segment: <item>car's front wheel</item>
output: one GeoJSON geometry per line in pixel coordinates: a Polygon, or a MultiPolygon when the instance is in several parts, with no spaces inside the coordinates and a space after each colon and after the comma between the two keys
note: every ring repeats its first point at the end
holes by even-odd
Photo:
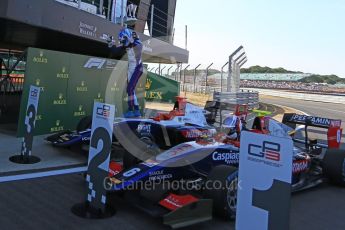
{"type": "Polygon", "coordinates": [[[238,169],[234,167],[225,165],[217,166],[210,172],[207,178],[204,189],[204,194],[205,198],[213,199],[213,209],[215,214],[220,217],[229,220],[235,219],[236,213],[237,198],[238,182],[238,169]]]}

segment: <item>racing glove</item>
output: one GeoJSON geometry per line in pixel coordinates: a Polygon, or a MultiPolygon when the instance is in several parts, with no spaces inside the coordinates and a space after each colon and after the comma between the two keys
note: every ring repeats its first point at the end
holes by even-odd
{"type": "Polygon", "coordinates": [[[109,36],[107,39],[107,43],[109,48],[113,47],[115,45],[115,41],[113,37],[114,36],[109,36]]]}

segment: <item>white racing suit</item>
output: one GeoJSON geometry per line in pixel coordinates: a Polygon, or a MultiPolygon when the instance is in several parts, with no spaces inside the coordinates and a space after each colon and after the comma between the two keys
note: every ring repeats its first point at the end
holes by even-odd
{"type": "Polygon", "coordinates": [[[143,73],[142,54],[143,46],[140,40],[137,36],[134,38],[131,31],[126,28],[121,30],[119,34],[118,38],[122,46],[116,47],[113,45],[113,41],[108,41],[108,46],[110,47],[112,54],[116,56],[121,58],[127,52],[128,60],[127,87],[126,91],[128,96],[128,111],[125,116],[127,117],[140,116],[139,107],[138,101],[135,92],[136,86],[139,80],[143,73]]]}

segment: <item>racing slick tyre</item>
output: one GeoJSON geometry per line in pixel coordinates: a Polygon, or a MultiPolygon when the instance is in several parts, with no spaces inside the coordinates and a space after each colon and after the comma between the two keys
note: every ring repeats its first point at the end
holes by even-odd
{"type": "Polygon", "coordinates": [[[124,169],[126,169],[130,168],[139,163],[148,159],[153,156],[155,156],[160,153],[159,148],[155,143],[154,140],[150,137],[143,136],[145,137],[140,137],[140,139],[144,144],[146,148],[142,152],[135,156],[126,150],[125,151],[123,158],[123,165],[124,169]]]}
{"type": "Polygon", "coordinates": [[[328,149],[325,154],[325,156],[323,160],[323,168],[324,174],[328,179],[329,177],[330,181],[338,185],[345,186],[345,152],[344,150],[334,149],[328,149]]]}
{"type": "Polygon", "coordinates": [[[86,116],[82,118],[79,122],[76,128],[76,130],[78,133],[82,131],[86,131],[84,130],[91,128],[92,122],[92,117],[90,116],[86,116]]]}
{"type": "Polygon", "coordinates": [[[231,220],[235,219],[236,213],[237,198],[238,178],[238,169],[234,167],[225,165],[222,165],[214,167],[208,176],[205,184],[204,193],[205,198],[213,199],[213,213],[222,218],[227,220],[231,220]]]}

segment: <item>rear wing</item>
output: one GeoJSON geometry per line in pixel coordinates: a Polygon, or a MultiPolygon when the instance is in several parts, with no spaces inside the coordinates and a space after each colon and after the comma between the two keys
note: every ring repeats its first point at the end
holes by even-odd
{"type": "Polygon", "coordinates": [[[326,128],[328,129],[333,127],[340,128],[341,124],[342,121],[340,120],[326,118],[311,116],[295,114],[296,113],[285,113],[282,122],[285,124],[300,124],[308,126],[318,127],[322,128],[326,128]]]}
{"type": "Polygon", "coordinates": [[[306,134],[306,138],[305,142],[308,143],[308,139],[307,128],[309,126],[315,127],[324,128],[328,130],[327,134],[328,148],[339,148],[340,146],[341,139],[342,133],[341,123],[342,121],[338,119],[332,119],[312,116],[302,115],[297,114],[293,113],[286,113],[283,117],[282,123],[283,123],[295,129],[297,124],[305,125],[306,134]]]}

